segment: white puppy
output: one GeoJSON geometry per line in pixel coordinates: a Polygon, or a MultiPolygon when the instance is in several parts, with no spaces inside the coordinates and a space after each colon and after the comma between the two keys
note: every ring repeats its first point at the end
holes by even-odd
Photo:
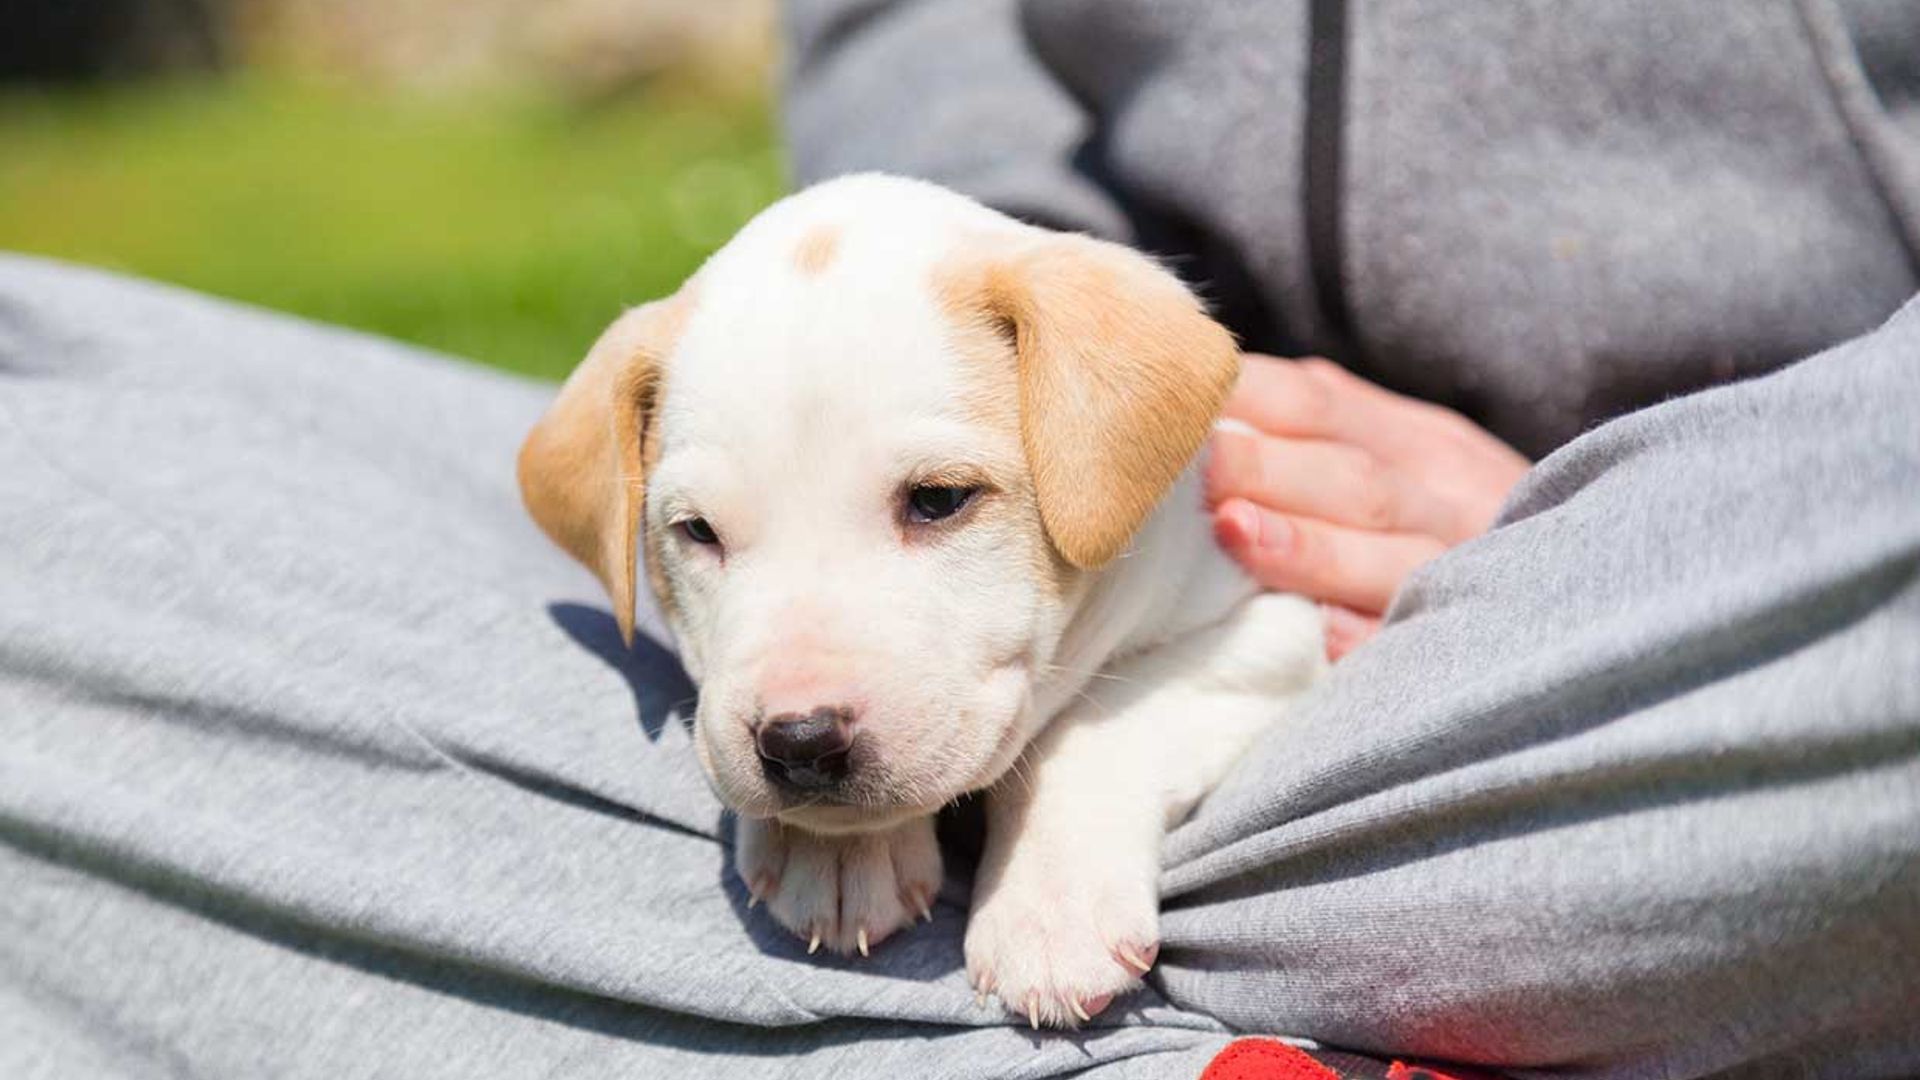
{"type": "Polygon", "coordinates": [[[519,474],[528,508],[548,534],[602,577],[623,633],[631,635],[640,566],[700,690],[695,743],[715,788],[739,814],[736,868],[754,898],[813,947],[864,952],[930,906],[943,876],[932,815],[963,794],[986,790],[989,833],[964,947],[971,980],[1032,1021],[1074,1025],[1137,984],[1157,955],[1160,840],[1323,667],[1319,616],[1304,599],[1261,593],[1213,544],[1193,461],[1238,370],[1237,347],[1176,278],[1126,247],[1026,226],[934,185],[871,174],[831,181],[783,200],[754,219],[674,296],[627,312],[600,339],[524,445],[519,474]]]}

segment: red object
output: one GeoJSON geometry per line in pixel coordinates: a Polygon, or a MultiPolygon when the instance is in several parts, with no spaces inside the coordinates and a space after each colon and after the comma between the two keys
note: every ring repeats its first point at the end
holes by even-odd
{"type": "Polygon", "coordinates": [[[1244,1038],[1231,1043],[1212,1060],[1202,1074],[1200,1080],[1340,1080],[1339,1075],[1303,1050],[1272,1039],[1244,1038]]]}
{"type": "Polygon", "coordinates": [[[1210,1062],[1199,1080],[1497,1080],[1492,1074],[1450,1066],[1444,1070],[1431,1066],[1397,1061],[1389,1062],[1343,1052],[1328,1051],[1324,1059],[1305,1050],[1270,1038],[1242,1038],[1231,1043],[1210,1062]]]}

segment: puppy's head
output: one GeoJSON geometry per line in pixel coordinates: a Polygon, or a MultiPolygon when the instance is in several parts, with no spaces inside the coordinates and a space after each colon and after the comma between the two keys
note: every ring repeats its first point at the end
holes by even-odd
{"type": "Polygon", "coordinates": [[[519,472],[527,506],[549,535],[600,575],[630,636],[638,560],[701,691],[696,744],[721,797],[741,811],[827,832],[880,828],[994,782],[1045,720],[1031,705],[1088,576],[1118,556],[1199,446],[1238,369],[1234,343],[1175,278],[1119,245],[1027,228],[935,187],[885,178],[859,178],[818,187],[770,208],[709,262],[677,296],[626,313],[601,338],[524,445],[519,472]]]}

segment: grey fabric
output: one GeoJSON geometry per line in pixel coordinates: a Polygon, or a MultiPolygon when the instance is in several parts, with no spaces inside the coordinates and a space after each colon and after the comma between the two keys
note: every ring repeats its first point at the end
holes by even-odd
{"type": "Polygon", "coordinates": [[[897,170],[935,178],[1005,210],[1065,228],[1117,236],[1126,233],[1125,215],[1107,190],[1077,169],[1071,156],[1089,134],[1080,110],[1065,89],[1032,63],[1016,22],[1017,0],[928,0],[908,5],[881,1],[832,4],[789,4],[789,78],[796,92],[788,109],[789,144],[799,176],[818,178],[870,168],[876,155],[897,170]]]}
{"type": "Polygon", "coordinates": [[[1101,232],[1160,251],[1215,296],[1233,329],[1261,349],[1325,353],[1382,384],[1457,407],[1533,456],[1547,452],[1600,420],[1676,393],[1776,368],[1873,327],[1920,285],[1920,138],[1906,124],[1920,89],[1914,6],[1878,0],[1625,0],[1585,5],[1542,0],[1348,0],[1341,188],[1337,194],[1339,266],[1316,268],[1306,205],[1310,0],[1041,0],[973,5],[963,27],[939,0],[792,0],[786,115],[798,180],[876,167],[931,178],[1040,220],[1101,232]],[[1315,269],[1344,283],[1351,340],[1331,331],[1315,269]],[[1127,220],[1086,204],[1084,184],[1096,183],[1127,220]],[[1864,69],[1848,29],[1866,43],[1864,69]]]}
{"type": "Polygon", "coordinates": [[[1920,359],[1920,298],[1873,335],[1763,379],[1700,394],[1616,420],[1538,464],[1490,532],[1423,568],[1401,589],[1381,637],[1349,657],[1290,733],[1267,741],[1168,848],[1165,989],[1171,1000],[1243,1027],[1296,1031],[1348,1045],[1612,1075],[1696,1076],[1746,1063],[1762,1076],[1910,1076],[1920,1072],[1920,359]]]}
{"type": "Polygon", "coordinates": [[[549,390],[375,341],[84,271],[0,259],[0,1076],[42,1076],[1194,1076],[1232,1028],[1595,1076],[1696,1076],[1739,1063],[1811,1076],[1894,1076],[1920,1067],[1920,610],[1919,302],[1878,335],[1766,380],[1664,405],[1601,429],[1538,467],[1498,529],[1419,575],[1382,638],[1356,655],[1170,843],[1165,951],[1152,988],[1084,1036],[1032,1035],[974,1004],[959,972],[965,865],[942,896],[936,918],[859,962],[813,958],[745,902],[725,867],[726,823],[700,779],[680,719],[690,688],[657,643],[623,653],[595,586],[522,520],[510,457],[549,390]]]}

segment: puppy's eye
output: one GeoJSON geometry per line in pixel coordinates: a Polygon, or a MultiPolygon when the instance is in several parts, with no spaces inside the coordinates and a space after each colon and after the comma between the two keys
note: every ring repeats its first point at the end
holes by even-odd
{"type": "Polygon", "coordinates": [[[907,516],[910,521],[918,523],[929,523],[947,518],[960,511],[977,493],[979,489],[974,487],[923,485],[912,488],[907,498],[907,516]]]}
{"type": "Polygon", "coordinates": [[[713,545],[719,542],[717,534],[708,522],[703,518],[691,518],[679,522],[677,526],[687,539],[702,545],[713,545]]]}

